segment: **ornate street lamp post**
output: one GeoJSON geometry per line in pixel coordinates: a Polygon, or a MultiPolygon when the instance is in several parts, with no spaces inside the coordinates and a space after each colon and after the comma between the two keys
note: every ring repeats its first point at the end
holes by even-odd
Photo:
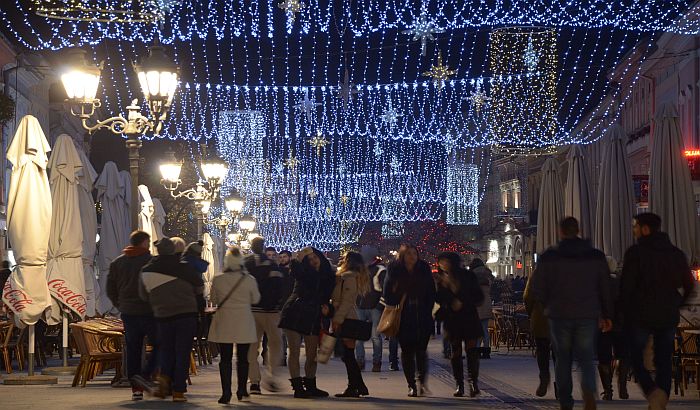
{"type": "MultiPolygon", "coordinates": [[[[176,160],[172,151],[166,152],[168,159],[160,165],[160,170],[162,178],[161,183],[171,194],[172,198],[177,198],[184,197],[194,201],[197,220],[197,239],[201,238],[205,216],[208,214],[211,203],[217,199],[219,195],[223,181],[227,174],[228,170],[228,164],[224,161],[218,158],[214,158],[202,161],[201,166],[202,171],[205,181],[201,181],[197,182],[195,187],[180,192],[176,192],[182,182],[179,177],[181,172],[182,162],[176,160]]],[[[239,205],[236,203],[232,202],[231,207],[239,205]]]]}
{"type": "MultiPolygon", "coordinates": [[[[103,120],[91,125],[87,122],[94,114],[96,108],[101,107],[101,102],[96,96],[102,67],[90,64],[86,58],[86,51],[79,49],[71,49],[67,56],[67,62],[61,76],[61,80],[66,91],[72,115],[81,118],[83,127],[90,133],[103,129],[107,129],[116,134],[122,134],[127,137],[126,144],[129,154],[132,198],[138,198],[138,181],[140,137],[148,132],[159,134],[172,104],[178,84],[178,66],[166,55],[163,46],[155,45],[149,48],[149,55],[139,64],[133,64],[149,109],[150,117],[144,116],[136,98],[127,108],[127,119],[120,115],[103,120]]],[[[132,229],[136,229],[138,225],[139,202],[133,199],[130,208],[132,229]]]]}

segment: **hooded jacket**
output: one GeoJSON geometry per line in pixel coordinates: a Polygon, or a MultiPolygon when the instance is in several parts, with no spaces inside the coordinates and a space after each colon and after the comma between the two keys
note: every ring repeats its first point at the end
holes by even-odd
{"type": "Polygon", "coordinates": [[[286,292],[284,277],[275,264],[263,254],[252,254],[245,258],[244,265],[248,272],[256,279],[261,297],[258,303],[253,306],[252,311],[259,313],[275,313],[279,312],[286,292]]]}
{"type": "Polygon", "coordinates": [[[625,325],[654,328],[676,327],[680,318],[679,309],[694,287],[694,281],[685,254],[671,243],[667,234],[660,232],[639,239],[637,244],[630,247],[625,254],[621,282],[620,304],[624,312],[625,325]]]}
{"type": "Polygon", "coordinates": [[[155,317],[159,319],[166,319],[187,316],[196,316],[198,312],[197,294],[202,294],[204,284],[200,274],[186,262],[181,262],[177,255],[160,255],[152,258],[151,262],[144,266],[141,273],[141,284],[139,291],[142,298],[149,301],[155,317]]]}
{"type": "Polygon", "coordinates": [[[589,241],[578,238],[562,240],[558,245],[547,250],[542,255],[535,271],[530,280],[533,281],[531,288],[533,300],[541,302],[544,307],[544,314],[551,319],[587,319],[612,318],[613,310],[609,282],[610,274],[606,258],[603,253],[591,246],[589,241]]]}
{"type": "Polygon", "coordinates": [[[153,313],[149,304],[140,297],[139,292],[140,274],[142,267],[148,263],[152,257],[148,249],[132,246],[128,246],[123,250],[123,254],[113,260],[109,267],[109,271],[107,279],[107,295],[111,302],[122,314],[144,316],[152,316],[153,313]]]}

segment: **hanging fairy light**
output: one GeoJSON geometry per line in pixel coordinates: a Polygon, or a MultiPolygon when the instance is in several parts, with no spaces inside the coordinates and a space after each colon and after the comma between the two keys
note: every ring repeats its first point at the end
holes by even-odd
{"type": "Polygon", "coordinates": [[[144,23],[151,24],[163,19],[165,13],[169,12],[176,5],[176,0],[141,0],[119,1],[93,0],[32,0],[36,15],[50,19],[102,23],[126,23],[131,24],[144,23]]]}
{"type": "Polygon", "coordinates": [[[490,105],[488,115],[489,130],[494,153],[505,155],[538,155],[550,153],[559,144],[560,134],[558,118],[559,104],[557,93],[558,72],[557,31],[551,28],[527,27],[508,27],[493,30],[489,37],[489,69],[492,77],[489,83],[490,105]]]}

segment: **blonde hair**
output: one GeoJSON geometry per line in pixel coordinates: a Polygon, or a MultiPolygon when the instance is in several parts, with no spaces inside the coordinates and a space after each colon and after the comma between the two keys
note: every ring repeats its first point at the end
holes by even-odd
{"type": "Polygon", "coordinates": [[[175,253],[184,253],[185,250],[187,245],[186,241],[183,238],[179,237],[172,237],[171,240],[174,244],[175,248],[175,253]]]}
{"type": "Polygon", "coordinates": [[[347,252],[343,258],[343,262],[339,269],[337,274],[341,276],[343,272],[352,271],[357,272],[357,279],[356,277],[358,293],[363,296],[367,294],[370,290],[370,275],[362,257],[358,252],[347,252]]]}

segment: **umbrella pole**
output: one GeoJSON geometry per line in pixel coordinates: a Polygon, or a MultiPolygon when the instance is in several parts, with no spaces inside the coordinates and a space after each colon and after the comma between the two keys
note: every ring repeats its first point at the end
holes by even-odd
{"type": "Polygon", "coordinates": [[[30,324],[28,331],[28,376],[34,376],[34,365],[35,343],[35,326],[30,324]]]}
{"type": "Polygon", "coordinates": [[[77,367],[68,365],[68,347],[69,323],[68,312],[64,311],[62,313],[62,348],[63,358],[61,367],[47,367],[42,370],[42,375],[59,376],[69,376],[75,374],[76,368],[77,367]]]}

